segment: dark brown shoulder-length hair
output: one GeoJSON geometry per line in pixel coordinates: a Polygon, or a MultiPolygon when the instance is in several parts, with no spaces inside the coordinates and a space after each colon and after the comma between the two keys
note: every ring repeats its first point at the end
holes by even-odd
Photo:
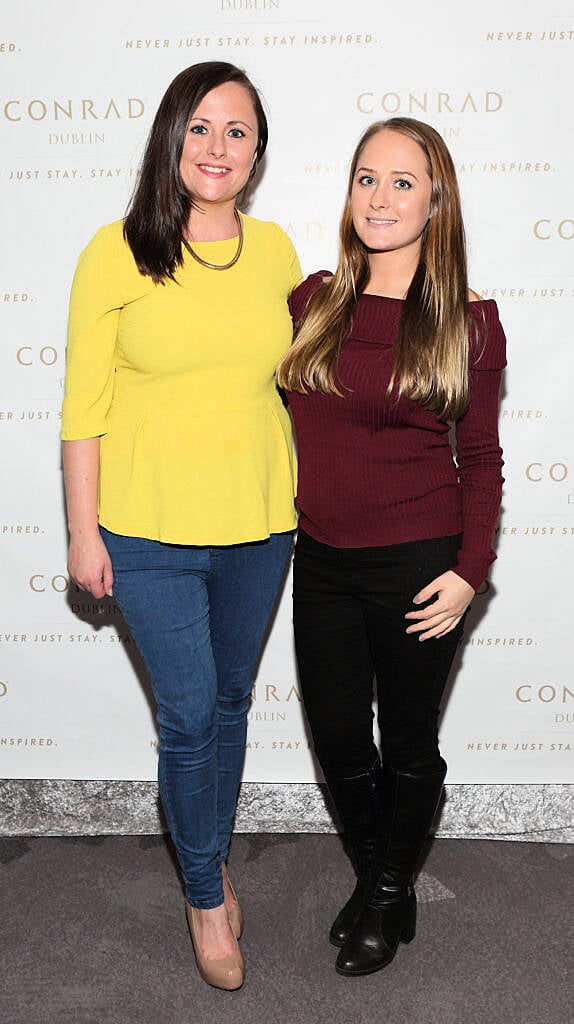
{"type": "Polygon", "coordinates": [[[354,229],[351,208],[351,192],[359,161],[366,144],[381,131],[397,132],[415,141],[424,153],[431,182],[430,218],[422,234],[420,259],[404,301],[389,395],[396,383],[398,393],[419,402],[445,420],[458,419],[469,405],[469,333],[467,268],[465,238],[460,199],[454,164],[442,137],[429,125],[412,118],[396,117],[372,124],[363,134],[352,157],[346,200],[340,226],[340,253],[336,273],[314,293],[296,330],[295,342],[279,365],[277,379],[282,388],[303,392],[308,389],[341,395],[337,382],[337,364],[342,345],[351,327],[355,304],[369,282],[369,253],[354,229]]]}
{"type": "Polygon", "coordinates": [[[186,134],[191,118],[204,97],[212,90],[226,83],[234,82],[244,87],[251,97],[258,126],[257,148],[252,176],[265,151],[268,139],[267,119],[257,90],[243,70],[227,62],[210,61],[194,65],[179,73],[169,86],[160,103],[149,134],[137,183],[129,204],[124,225],[124,236],[131,249],[140,272],[149,276],[157,283],[173,277],[176,269],[183,262],[182,237],[193,203],[193,198],[183,184],[180,175],[180,161],[186,134]]]}

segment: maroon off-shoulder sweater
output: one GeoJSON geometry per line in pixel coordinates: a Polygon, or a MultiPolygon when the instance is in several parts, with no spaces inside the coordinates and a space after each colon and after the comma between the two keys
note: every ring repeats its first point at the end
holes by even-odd
{"type": "MultiPolygon", "coordinates": [[[[403,300],[366,294],[360,297],[354,312],[352,328],[339,357],[338,376],[344,396],[287,392],[296,431],[299,459],[298,506],[301,526],[311,537],[334,548],[380,546],[462,533],[462,543],[454,570],[476,590],[486,577],[493,559],[492,540],[501,500],[503,462],[498,436],[498,402],[502,371],[505,365],[505,338],[494,300],[470,302],[470,317],[477,330],[471,332],[471,397],[469,409],[456,424],[456,463],[449,440],[449,424],[409,399],[386,399],[403,300]]],[[[295,324],[301,318],[310,295],[319,287],[326,271],[309,276],[292,294],[290,304],[295,324]]]]}

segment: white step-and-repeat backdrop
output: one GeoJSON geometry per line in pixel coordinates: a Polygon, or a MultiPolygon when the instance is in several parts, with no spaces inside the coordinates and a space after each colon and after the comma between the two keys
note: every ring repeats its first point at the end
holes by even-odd
{"type": "MultiPolygon", "coordinates": [[[[510,343],[501,417],[507,481],[492,581],[477,598],[442,724],[442,744],[453,783],[565,782],[572,779],[574,704],[571,634],[574,526],[573,384],[574,374],[574,150],[570,128],[574,85],[574,16],[566,2],[485,1],[471,10],[457,0],[393,5],[367,0],[175,0],[163,5],[140,0],[102,0],[94,6],[63,0],[22,1],[5,6],[0,23],[0,173],[2,244],[0,271],[0,774],[6,778],[153,779],[156,771],[157,741],[147,684],[114,601],[95,601],[70,585],[66,573],[66,535],[58,438],[64,373],[68,291],[78,254],[98,227],[124,213],[150,122],[166,85],[185,65],[211,59],[229,60],[245,68],[264,94],[270,114],[270,149],[250,213],[279,222],[294,240],[305,272],[333,266],[348,160],[360,133],[371,121],[401,113],[429,121],[444,135],[458,166],[470,243],[471,285],[485,297],[497,299],[510,343]]],[[[250,718],[246,781],[305,782],[317,778],[302,715],[292,650],[289,585],[258,675],[250,718]]]]}

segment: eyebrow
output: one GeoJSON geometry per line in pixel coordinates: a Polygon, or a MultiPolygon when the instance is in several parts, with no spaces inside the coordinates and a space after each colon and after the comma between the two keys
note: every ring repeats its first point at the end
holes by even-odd
{"type": "MultiPolygon", "coordinates": [[[[227,121],[226,128],[234,125],[243,125],[249,130],[253,132],[255,131],[255,128],[251,125],[239,119],[227,121]]],[[[200,121],[207,124],[211,123],[210,119],[200,117],[193,115],[190,120],[193,121],[200,121]]]]}
{"type": "MultiPolygon", "coordinates": [[[[407,175],[414,178],[416,180],[418,180],[415,174],[407,170],[396,169],[389,172],[394,175],[396,174],[401,175],[407,175]]],[[[377,173],[375,169],[364,167],[359,167],[356,173],[365,172],[373,175],[377,173]]]]}

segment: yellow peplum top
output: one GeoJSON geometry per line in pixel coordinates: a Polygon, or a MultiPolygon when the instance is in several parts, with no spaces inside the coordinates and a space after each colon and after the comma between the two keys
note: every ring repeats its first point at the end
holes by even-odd
{"type": "MultiPolygon", "coordinates": [[[[158,285],[139,273],[119,221],[101,228],[80,256],[71,293],[62,440],[74,440],[100,436],[99,522],[114,533],[189,545],[225,545],[257,540],[295,528],[294,463],[290,421],[275,385],[275,366],[291,342],[292,326],[286,299],[302,277],[298,259],[289,238],[278,225],[243,216],[244,246],[238,263],[223,272],[202,267],[188,253],[174,280],[158,285]]],[[[225,264],[235,253],[238,239],[193,244],[197,253],[209,262],[225,264]]]]}

